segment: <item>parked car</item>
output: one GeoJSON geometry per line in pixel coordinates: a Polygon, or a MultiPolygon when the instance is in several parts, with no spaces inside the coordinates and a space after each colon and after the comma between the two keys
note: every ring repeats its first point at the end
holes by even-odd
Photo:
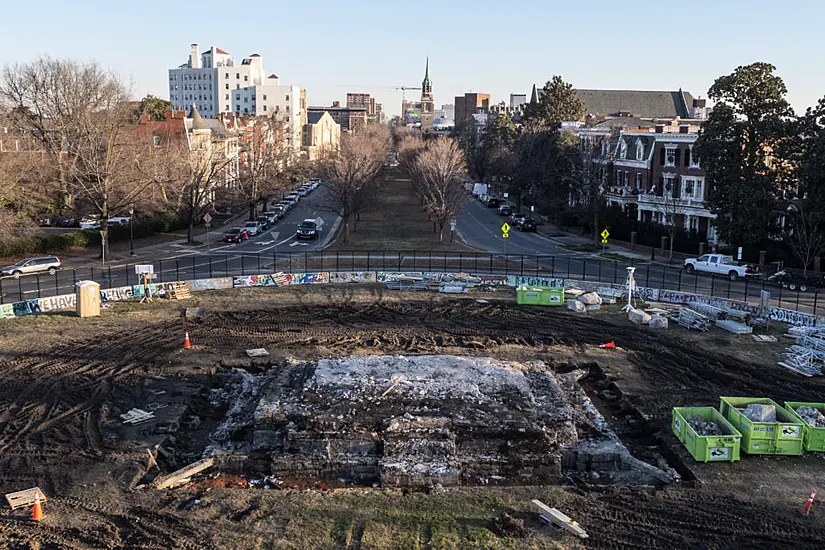
{"type": "Polygon", "coordinates": [[[499,206],[498,210],[498,214],[502,216],[510,216],[511,212],[511,208],[508,204],[504,204],[499,206]]]}
{"type": "Polygon", "coordinates": [[[522,222],[525,218],[524,214],[518,213],[512,213],[510,217],[511,222],[515,225],[517,225],[522,222]]]}
{"type": "Polygon", "coordinates": [[[274,226],[276,222],[277,222],[279,218],[279,214],[280,210],[279,207],[275,207],[273,210],[264,212],[263,215],[268,219],[270,226],[274,226]]]}
{"type": "Polygon", "coordinates": [[[766,282],[794,291],[806,292],[810,289],[825,287],[825,279],[822,277],[816,277],[792,271],[780,270],[767,277],[766,282]]]}
{"type": "Polygon", "coordinates": [[[531,218],[526,218],[522,217],[520,222],[516,223],[516,227],[519,231],[526,232],[537,232],[537,225],[535,221],[531,218]]]}
{"type": "Polygon", "coordinates": [[[299,225],[296,232],[296,237],[299,239],[305,238],[309,239],[313,239],[318,238],[319,232],[318,226],[316,220],[312,219],[304,219],[299,225]]]}
{"type": "Polygon", "coordinates": [[[299,196],[299,197],[303,197],[307,196],[309,192],[307,188],[305,187],[301,187],[297,192],[299,196]]]}
{"type": "Polygon", "coordinates": [[[259,235],[263,230],[263,229],[259,221],[247,221],[244,227],[247,231],[250,237],[259,235]]]}
{"type": "Polygon", "coordinates": [[[283,209],[285,213],[293,209],[296,203],[294,201],[287,199],[283,199],[280,204],[283,209]]]}
{"type": "Polygon", "coordinates": [[[755,277],[759,275],[758,266],[748,264],[739,266],[732,256],[717,254],[707,254],[697,258],[689,258],[685,260],[684,267],[687,273],[701,272],[715,274],[726,275],[731,281],[735,281],[743,277],[755,277]]]}
{"type": "Polygon", "coordinates": [[[240,243],[248,239],[249,235],[246,229],[242,227],[236,227],[231,229],[224,233],[223,238],[224,242],[236,243],[240,243]]]}
{"type": "Polygon", "coordinates": [[[80,229],[92,229],[100,227],[100,221],[98,217],[93,215],[91,216],[85,216],[81,218],[80,223],[80,229]]]}
{"type": "Polygon", "coordinates": [[[292,192],[284,197],[288,200],[289,200],[293,201],[297,203],[300,199],[300,195],[296,192],[292,192]]]}
{"type": "Polygon", "coordinates": [[[17,279],[23,275],[47,272],[53,276],[61,266],[61,262],[59,258],[55,256],[46,256],[42,257],[26,258],[21,260],[10,266],[0,269],[0,276],[11,276],[17,279]]]}
{"type": "Polygon", "coordinates": [[[486,202],[486,206],[489,208],[497,208],[501,205],[499,199],[490,197],[492,198],[488,198],[486,202]]]}
{"type": "Polygon", "coordinates": [[[272,222],[271,222],[269,217],[265,215],[257,216],[257,220],[261,226],[262,231],[266,231],[267,230],[272,226],[272,222]]]}

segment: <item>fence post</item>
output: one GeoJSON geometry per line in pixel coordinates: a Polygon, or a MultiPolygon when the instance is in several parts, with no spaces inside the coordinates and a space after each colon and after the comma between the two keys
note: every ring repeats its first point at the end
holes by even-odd
{"type": "Polygon", "coordinates": [[[257,273],[259,274],[261,273],[260,258],[260,253],[256,253],[257,263],[257,273]]]}
{"type": "Polygon", "coordinates": [[[714,296],[715,286],[715,276],[712,272],[711,277],[711,289],[710,296],[714,296]]]}
{"type": "Polygon", "coordinates": [[[366,270],[369,271],[370,271],[370,253],[371,252],[367,251],[367,255],[366,270]]]}
{"type": "Polygon", "coordinates": [[[77,278],[76,270],[73,268],[72,267],[73,283],[73,289],[76,288],[77,278]]]}
{"type": "Polygon", "coordinates": [[[208,258],[209,277],[210,278],[212,278],[213,274],[212,267],[212,259],[210,255],[208,258]]]}
{"type": "Polygon", "coordinates": [[[601,258],[598,261],[598,270],[597,281],[600,282],[602,281],[602,264],[603,262],[601,258]]]}
{"type": "Polygon", "coordinates": [[[474,253],[474,274],[477,274],[478,272],[478,253],[474,253]]]}
{"type": "Polygon", "coordinates": [[[613,274],[613,285],[617,284],[617,277],[618,261],[614,259],[613,264],[614,269],[613,274]]]}
{"type": "Polygon", "coordinates": [[[662,270],[662,276],[661,287],[659,288],[664,288],[665,284],[666,271],[664,270],[666,269],[663,265],[662,270]]]}
{"type": "Polygon", "coordinates": [[[5,293],[3,291],[3,280],[4,279],[0,278],[0,304],[4,304],[4,297],[5,293]]]}
{"type": "Polygon", "coordinates": [[[748,294],[748,282],[749,282],[747,277],[745,277],[745,285],[743,301],[747,302],[748,294]]]}
{"type": "Polygon", "coordinates": [[[228,261],[228,255],[225,255],[225,261],[224,276],[227,277],[229,276],[228,261]]]}
{"type": "Polygon", "coordinates": [[[489,273],[492,274],[493,272],[493,255],[491,252],[489,255],[490,262],[489,263],[489,273]]]}
{"type": "Polygon", "coordinates": [[[551,275],[555,275],[555,256],[551,256],[551,275]]]}
{"type": "Polygon", "coordinates": [[[586,258],[583,258],[582,261],[582,280],[585,281],[586,281],[586,258]]]}
{"type": "MultiPolygon", "coordinates": [[[[814,296],[813,311],[813,315],[816,316],[817,305],[818,293],[818,289],[814,289],[814,296]]],[[[0,296],[2,296],[2,290],[0,286],[0,296]]]]}
{"type": "Polygon", "coordinates": [[[38,299],[41,295],[40,275],[40,273],[39,275],[39,272],[36,276],[37,293],[38,299]]]}
{"type": "Polygon", "coordinates": [[[309,272],[308,263],[308,253],[309,252],[305,251],[304,256],[304,270],[305,272],[309,272]]]}
{"type": "Polygon", "coordinates": [[[521,261],[520,272],[520,276],[524,277],[524,256],[525,255],[521,254],[521,261]]]}
{"type": "Polygon", "coordinates": [[[176,281],[180,280],[179,271],[179,259],[176,258],[175,261],[175,266],[176,274],[175,279],[176,281]]]}
{"type": "MultiPolygon", "coordinates": [[[[22,281],[22,277],[17,278],[18,284],[18,288],[19,298],[21,302],[23,300],[22,281]]],[[[92,270],[93,272],[93,267],[92,270]]]]}
{"type": "Polygon", "coordinates": [[[447,272],[448,271],[447,262],[448,262],[447,257],[447,253],[445,250],[444,255],[443,272],[447,272]]]}
{"type": "Polygon", "coordinates": [[[681,292],[682,280],[682,271],[680,268],[678,271],[678,288],[679,292],[681,292]]]}
{"type": "Polygon", "coordinates": [[[650,265],[647,265],[646,268],[646,280],[645,285],[646,287],[650,287],[650,265]]]}
{"type": "Polygon", "coordinates": [[[463,272],[463,253],[459,252],[459,272],[463,272]]]}
{"type": "Polygon", "coordinates": [[[428,271],[432,272],[432,252],[428,252],[428,271]]]}
{"type": "Polygon", "coordinates": [[[337,250],[336,252],[336,271],[340,271],[340,263],[339,265],[340,259],[339,253],[337,250]]]}
{"type": "Polygon", "coordinates": [[[726,299],[730,299],[731,287],[731,280],[729,276],[728,279],[728,286],[726,299]]]}
{"type": "Polygon", "coordinates": [[[537,253],[535,256],[535,265],[534,263],[535,269],[535,276],[538,277],[539,273],[539,256],[537,253]]]}
{"type": "Polygon", "coordinates": [[[292,258],[293,254],[291,252],[289,253],[288,254],[288,265],[289,273],[291,274],[293,273],[292,264],[292,258]]]}
{"type": "Polygon", "coordinates": [[[398,254],[397,272],[401,272],[402,258],[402,254],[400,251],[398,254]]]}
{"type": "Polygon", "coordinates": [[[240,267],[241,272],[240,274],[242,277],[245,273],[245,266],[244,255],[245,254],[241,253],[241,269],[240,267]]]}
{"type": "Polygon", "coordinates": [[[508,255],[505,255],[504,259],[505,273],[505,278],[508,274],[509,263],[509,259],[508,255]]]}
{"type": "Polygon", "coordinates": [[[192,275],[191,279],[197,279],[197,275],[196,271],[197,267],[196,265],[195,256],[193,256],[192,259],[192,275]]]}
{"type": "MultiPolygon", "coordinates": [[[[58,281],[60,272],[56,272],[55,275],[54,279],[55,283],[55,296],[59,295],[59,286],[58,281]]],[[[2,296],[2,288],[0,288],[0,296],[2,296]]],[[[127,285],[128,287],[128,283],[127,281],[127,285]]]]}

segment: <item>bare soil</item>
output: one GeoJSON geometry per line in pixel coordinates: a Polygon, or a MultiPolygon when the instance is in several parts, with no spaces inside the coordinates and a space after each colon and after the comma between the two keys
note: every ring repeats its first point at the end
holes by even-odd
{"type": "Polygon", "coordinates": [[[411,251],[415,250],[468,252],[474,250],[460,242],[456,236],[454,242],[449,243],[449,226],[446,226],[444,234],[445,242],[440,244],[437,233],[413,190],[411,181],[397,170],[390,173],[385,184],[368,210],[360,215],[360,220],[356,223],[352,221],[348,244],[343,242],[343,235],[340,231],[334,243],[327,249],[331,251],[369,250],[374,251],[411,251]]]}
{"type": "Polygon", "coordinates": [[[628,323],[620,313],[607,310],[579,317],[564,310],[517,306],[510,291],[457,297],[393,292],[378,285],[331,285],[200,293],[187,302],[117,303],[100,317],[82,320],[61,314],[5,320],[0,327],[0,491],[5,493],[40,485],[49,498],[41,524],[31,523],[28,510],[0,510],[0,548],[328,548],[332,549],[401,548],[820,548],[825,534],[825,518],[817,504],[807,518],[798,509],[825,473],[823,454],[811,453],[801,457],[748,457],[735,464],[696,464],[669,432],[672,406],[717,405],[721,395],[767,396],[776,400],[823,401],[825,379],[799,377],[775,364],[785,342],[756,343],[748,337],[714,331],[700,335],[675,327],[659,333],[628,323]],[[584,388],[628,447],[642,460],[662,453],[683,476],[683,482],[666,488],[618,486],[599,480],[571,478],[569,484],[549,487],[464,487],[433,493],[374,488],[267,489],[227,470],[174,490],[128,489],[151,479],[157,470],[142,476],[148,449],[158,444],[169,454],[157,457],[164,473],[198,459],[222,413],[210,406],[210,391],[223,385],[228,370],[219,361],[258,346],[270,349],[274,361],[365,354],[475,354],[520,361],[541,359],[559,371],[589,369],[584,388]],[[563,510],[590,533],[584,542],[557,535],[539,522],[530,502],[534,497],[563,510]],[[118,416],[133,407],[154,408],[159,419],[150,427],[123,427],[118,416]],[[498,537],[495,522],[504,512],[525,523],[526,538],[498,537]],[[184,306],[206,308],[205,317],[188,321],[180,315],[184,306]],[[184,329],[191,333],[195,349],[181,350],[184,329]],[[601,351],[596,345],[613,340],[618,349],[601,351]]]}

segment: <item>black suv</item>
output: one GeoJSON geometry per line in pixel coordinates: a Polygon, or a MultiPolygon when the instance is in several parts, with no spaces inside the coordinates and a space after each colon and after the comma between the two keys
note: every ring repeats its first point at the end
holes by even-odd
{"type": "Polygon", "coordinates": [[[810,275],[805,276],[801,273],[785,270],[781,270],[767,277],[766,282],[774,284],[793,291],[798,290],[802,292],[806,292],[810,289],[825,287],[825,280],[821,277],[818,278],[810,275]]]}
{"type": "Polygon", "coordinates": [[[516,227],[519,231],[526,232],[537,232],[537,224],[533,219],[529,218],[524,218],[516,223],[516,227]]]}
{"type": "Polygon", "coordinates": [[[305,238],[308,239],[314,239],[318,237],[318,229],[317,222],[312,219],[304,219],[299,225],[296,232],[296,237],[299,239],[305,238]]]}

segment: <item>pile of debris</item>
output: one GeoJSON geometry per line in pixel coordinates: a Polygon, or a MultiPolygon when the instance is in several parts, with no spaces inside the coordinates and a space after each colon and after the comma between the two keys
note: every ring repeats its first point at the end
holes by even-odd
{"type": "Polygon", "coordinates": [[[725,433],[722,429],[716,422],[706,421],[696,417],[688,416],[686,419],[689,424],[699,436],[716,436],[725,435],[725,433]]]}
{"type": "Polygon", "coordinates": [[[514,517],[503,511],[502,514],[494,520],[491,529],[499,538],[524,538],[527,536],[528,532],[524,525],[524,521],[514,517]]]}
{"type": "Polygon", "coordinates": [[[679,325],[691,330],[708,331],[710,326],[710,319],[704,315],[689,308],[683,308],[679,310],[679,315],[676,319],[676,321],[679,325]]]}
{"type": "Polygon", "coordinates": [[[823,415],[821,411],[813,407],[805,406],[801,406],[795,409],[795,410],[800,417],[810,426],[818,428],[825,428],[825,415],[823,415]]]}
{"type": "Polygon", "coordinates": [[[567,305],[569,310],[579,312],[585,312],[602,309],[600,308],[603,303],[603,298],[596,292],[586,292],[573,299],[567,299],[567,305]]]}
{"type": "Polygon", "coordinates": [[[822,375],[825,364],[825,334],[820,327],[791,327],[788,331],[788,336],[796,338],[796,344],[790,346],[782,356],[783,360],[779,364],[806,377],[822,375]]]}
{"type": "Polygon", "coordinates": [[[777,422],[776,413],[776,406],[767,404],[750,403],[744,408],[739,410],[745,417],[754,422],[777,422]]]}
{"type": "Polygon", "coordinates": [[[689,304],[688,308],[714,321],[723,320],[727,319],[727,312],[721,308],[713,306],[709,304],[695,302],[689,304]]]}

